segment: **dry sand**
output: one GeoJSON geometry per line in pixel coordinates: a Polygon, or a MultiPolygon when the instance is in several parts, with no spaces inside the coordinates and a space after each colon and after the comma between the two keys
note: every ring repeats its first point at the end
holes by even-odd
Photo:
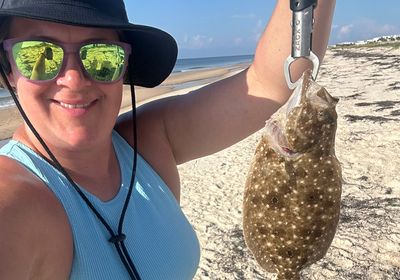
{"type": "MultiPolygon", "coordinates": [[[[303,271],[304,279],[327,279],[331,280],[376,279],[400,279],[400,85],[400,51],[387,48],[342,49],[329,49],[318,78],[320,84],[325,86],[332,95],[340,98],[337,110],[339,115],[336,148],[337,156],[342,164],[344,182],[340,223],[334,240],[325,258],[303,271]]],[[[261,135],[261,131],[217,154],[190,162],[179,166],[182,183],[182,207],[197,232],[202,248],[201,263],[195,279],[275,279],[276,275],[266,273],[258,266],[244,243],[242,232],[242,198],[246,175],[253,154],[261,135]]]]}

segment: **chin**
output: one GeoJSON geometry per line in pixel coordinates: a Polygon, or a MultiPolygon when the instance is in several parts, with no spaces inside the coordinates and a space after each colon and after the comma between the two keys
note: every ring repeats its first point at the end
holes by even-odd
{"type": "Polygon", "coordinates": [[[107,139],[104,133],[99,133],[99,130],[94,131],[92,132],[84,130],[85,131],[79,130],[80,131],[75,131],[71,133],[66,133],[58,134],[62,137],[57,137],[61,147],[59,148],[64,148],[73,151],[90,149],[107,141],[107,139]]]}

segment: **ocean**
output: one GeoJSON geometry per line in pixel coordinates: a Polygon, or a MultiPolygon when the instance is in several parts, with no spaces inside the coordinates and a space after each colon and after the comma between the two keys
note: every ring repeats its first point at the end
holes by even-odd
{"type": "MultiPolygon", "coordinates": [[[[174,73],[178,72],[182,72],[198,70],[203,69],[212,69],[212,68],[228,66],[244,63],[249,63],[253,60],[254,56],[252,55],[238,55],[236,56],[226,56],[216,57],[196,58],[192,58],[178,59],[175,66],[173,70],[174,73]]],[[[10,106],[14,106],[14,103],[8,92],[8,91],[0,88],[0,110],[10,106]]]]}
{"type": "Polygon", "coordinates": [[[214,57],[198,58],[178,59],[174,68],[172,72],[181,72],[197,70],[201,69],[228,66],[244,63],[251,63],[254,57],[253,55],[238,55],[236,56],[226,56],[214,57]]]}
{"type": "Polygon", "coordinates": [[[10,106],[15,106],[15,104],[13,100],[7,90],[0,88],[0,109],[3,109],[10,106]]]}

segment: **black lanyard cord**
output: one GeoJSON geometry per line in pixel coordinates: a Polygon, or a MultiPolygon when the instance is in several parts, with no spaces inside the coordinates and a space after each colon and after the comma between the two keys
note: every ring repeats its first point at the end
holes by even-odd
{"type": "MultiPolygon", "coordinates": [[[[136,175],[137,163],[137,145],[138,147],[137,140],[137,130],[136,107],[136,100],[134,86],[132,81],[130,80],[131,101],[132,107],[132,121],[133,143],[134,156],[133,160],[132,173],[129,190],[122,210],[119,222],[118,229],[118,233],[122,235],[123,224],[126,212],[131,196],[136,175]]],[[[132,61],[132,54],[129,58],[129,71],[131,74],[133,70],[132,61]]]]}
{"type": "Polygon", "coordinates": [[[113,243],[115,246],[122,263],[123,263],[132,280],[139,280],[141,279],[134,264],[133,263],[127,250],[124,243],[126,236],[122,233],[124,219],[133,189],[135,177],[136,177],[137,155],[137,140],[136,131],[137,127],[136,122],[136,112],[134,86],[131,84],[132,112],[133,117],[132,120],[134,139],[134,154],[132,174],[130,184],[120,217],[118,229],[118,234],[116,234],[101,215],[95,208],[89,200],[58,161],[34,127],[24,111],[17,97],[4,72],[0,66],[0,74],[18,109],[23,119],[49,156],[52,162],[55,166],[65,177],[83,200],[107,230],[111,236],[109,242],[113,243]]]}
{"type": "MultiPolygon", "coordinates": [[[[137,130],[136,107],[136,97],[134,89],[133,81],[131,79],[131,75],[128,75],[129,79],[130,89],[131,93],[132,115],[132,122],[133,142],[134,156],[133,163],[131,180],[130,185],[127,196],[121,214],[118,229],[119,236],[122,238],[118,245],[120,245],[122,249],[123,254],[126,258],[127,263],[122,260],[122,255],[118,249],[120,257],[128,271],[132,279],[137,280],[141,279],[139,274],[133,262],[130,257],[129,253],[124,243],[125,236],[122,232],[124,219],[126,212],[131,196],[133,189],[134,181],[136,176],[137,162],[137,148],[138,144],[137,135],[137,130]],[[131,271],[127,269],[130,267],[131,271]]],[[[128,73],[133,73],[133,65],[132,54],[129,58],[129,63],[128,65],[129,69],[128,73]]],[[[118,243],[114,243],[116,247],[118,243]]]]}
{"type": "Polygon", "coordinates": [[[132,262],[128,252],[126,250],[126,253],[123,249],[125,247],[123,241],[119,242],[114,243],[116,249],[118,253],[120,258],[132,280],[139,280],[141,279],[133,263],[132,262]],[[121,249],[122,246],[122,250],[121,249]]]}

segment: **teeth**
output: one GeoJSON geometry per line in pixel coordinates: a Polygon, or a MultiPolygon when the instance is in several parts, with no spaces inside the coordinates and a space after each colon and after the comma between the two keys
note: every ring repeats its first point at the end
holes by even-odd
{"type": "Polygon", "coordinates": [[[69,104],[62,102],[60,102],[60,105],[65,108],[71,109],[80,108],[85,108],[89,106],[90,104],[91,103],[83,104],[69,104]]]}

